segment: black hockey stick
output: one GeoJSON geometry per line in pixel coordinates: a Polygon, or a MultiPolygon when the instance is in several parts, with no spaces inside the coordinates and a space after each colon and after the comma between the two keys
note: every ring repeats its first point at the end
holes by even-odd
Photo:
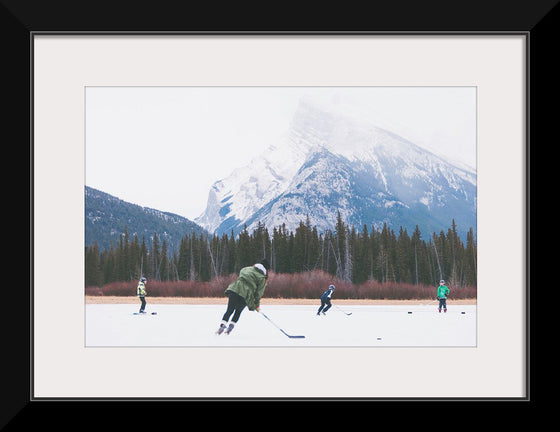
{"type": "Polygon", "coordinates": [[[351,315],[352,315],[352,313],[348,313],[338,307],[339,306],[334,305],[336,309],[337,308],[340,311],[344,313],[344,314],[348,316],[351,315]]]}
{"type": "Polygon", "coordinates": [[[259,313],[275,326],[277,328],[285,335],[290,338],[305,338],[305,336],[301,335],[290,335],[287,333],[281,328],[273,322],[270,318],[266,316],[263,312],[259,311],[259,313]]]}

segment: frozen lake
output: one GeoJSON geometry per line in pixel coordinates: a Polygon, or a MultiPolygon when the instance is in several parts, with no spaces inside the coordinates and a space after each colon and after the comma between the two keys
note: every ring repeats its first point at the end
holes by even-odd
{"type": "Polygon", "coordinates": [[[326,316],[316,316],[318,305],[262,305],[261,310],[274,324],[260,314],[245,309],[231,335],[215,335],[226,305],[190,305],[148,304],[145,315],[133,315],[140,307],[135,304],[85,304],[85,347],[308,347],[475,347],[477,340],[476,305],[453,305],[450,301],[447,313],[438,313],[436,305],[347,305],[335,307],[334,301],[326,316]],[[302,335],[306,338],[296,339],[288,338],[275,325],[291,335],[302,335]]]}

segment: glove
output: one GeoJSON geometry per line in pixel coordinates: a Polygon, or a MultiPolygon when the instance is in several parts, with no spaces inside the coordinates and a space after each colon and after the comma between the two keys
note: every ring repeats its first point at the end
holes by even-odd
{"type": "Polygon", "coordinates": [[[260,312],[260,306],[258,306],[254,309],[258,312],[260,312]]]}

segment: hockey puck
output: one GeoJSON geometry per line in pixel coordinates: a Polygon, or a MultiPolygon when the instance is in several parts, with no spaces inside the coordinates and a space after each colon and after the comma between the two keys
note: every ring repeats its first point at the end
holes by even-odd
{"type": "Polygon", "coordinates": [[[408,311],[408,314],[412,314],[412,312],[410,311],[408,311]]]}
{"type": "Polygon", "coordinates": [[[464,310],[463,312],[462,310],[461,314],[465,314],[464,310]]]}
{"type": "Polygon", "coordinates": [[[157,315],[157,312],[152,312],[151,315],[157,315]]]}
{"type": "Polygon", "coordinates": [[[381,337],[377,337],[377,340],[381,340],[382,338],[381,337]]]}

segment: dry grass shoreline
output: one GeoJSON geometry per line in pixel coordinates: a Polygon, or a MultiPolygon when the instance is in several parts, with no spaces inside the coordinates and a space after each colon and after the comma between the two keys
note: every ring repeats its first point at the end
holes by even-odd
{"type": "MultiPolygon", "coordinates": [[[[227,297],[148,297],[146,299],[147,303],[156,304],[186,304],[190,305],[205,304],[227,304],[227,297]]],[[[350,305],[417,305],[429,303],[431,300],[427,299],[407,300],[371,299],[333,299],[336,303],[350,305]]],[[[135,296],[89,296],[85,295],[85,304],[135,304],[139,303],[139,299],[135,296]]],[[[320,299],[278,298],[267,298],[265,297],[261,299],[261,305],[276,305],[287,304],[310,305],[320,304],[320,299]]],[[[456,299],[448,298],[448,305],[477,305],[477,299],[456,299]]]]}

